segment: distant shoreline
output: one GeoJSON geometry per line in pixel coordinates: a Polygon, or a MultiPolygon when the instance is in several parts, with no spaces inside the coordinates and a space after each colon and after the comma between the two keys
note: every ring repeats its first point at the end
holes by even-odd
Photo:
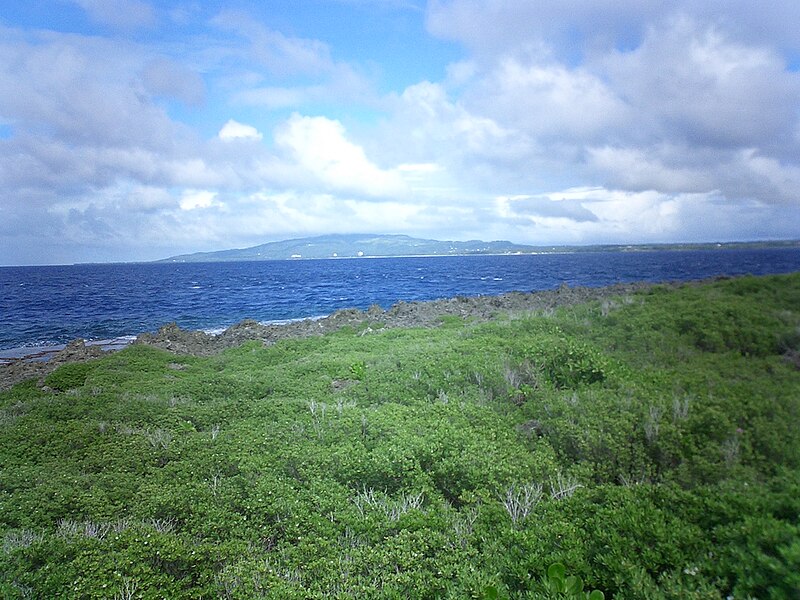
{"type": "MultiPolygon", "coordinates": [[[[577,254],[575,251],[545,251],[537,252],[477,253],[429,254],[408,254],[344,256],[304,257],[249,259],[223,259],[203,261],[175,260],[164,259],[140,264],[178,264],[191,263],[195,264],[229,262],[265,262],[284,261],[288,262],[297,261],[332,260],[359,260],[382,259],[429,258],[458,258],[504,256],[525,256],[548,255],[577,254]]],[[[100,264],[98,263],[80,263],[84,264],[100,264]]]]}
{"type": "MultiPolygon", "coordinates": [[[[178,264],[191,263],[195,264],[229,262],[255,262],[333,260],[392,259],[421,258],[449,258],[529,256],[582,254],[612,252],[627,253],[673,251],[677,252],[688,251],[716,251],[748,249],[754,250],[765,249],[800,248],[800,241],[789,244],[761,245],[748,243],[711,245],[699,244],[695,246],[685,245],[678,246],[666,245],[662,247],[653,245],[643,246],[587,247],[583,249],[569,247],[559,248],[552,250],[505,252],[482,252],[439,254],[403,254],[381,255],[304,257],[250,259],[220,259],[203,261],[175,260],[163,259],[147,262],[140,264],[178,264]]],[[[105,264],[103,263],[78,263],[82,264],[105,264]]]]}
{"type": "Polygon", "coordinates": [[[270,242],[253,247],[181,254],[150,262],[158,264],[283,261],[302,260],[324,260],[370,258],[418,258],[492,256],[522,256],[612,252],[617,253],[644,252],[742,250],[800,248],[800,240],[762,240],[739,242],[567,245],[542,245],[538,246],[501,241],[486,242],[481,240],[459,241],[426,240],[399,235],[331,235],[270,242]]]}
{"type": "MultiPolygon", "coordinates": [[[[174,257],[151,260],[65,263],[61,264],[21,265],[0,265],[0,269],[63,267],[76,266],[123,265],[227,263],[238,262],[280,262],[322,260],[369,259],[426,258],[507,256],[566,255],[573,254],[610,253],[639,253],[666,251],[698,251],[784,249],[800,248],[800,240],[776,240],[770,241],[675,243],[639,244],[628,245],[622,244],[576,246],[557,246],[535,247],[525,251],[491,252],[473,251],[469,252],[410,254],[373,254],[337,256],[261,257],[214,258],[210,256],[188,260],[181,257],[194,255],[181,255],[174,257]]],[[[194,253],[198,255],[212,255],[218,253],[212,251],[194,253]]],[[[229,251],[223,250],[218,252],[224,253],[229,251]]]]}

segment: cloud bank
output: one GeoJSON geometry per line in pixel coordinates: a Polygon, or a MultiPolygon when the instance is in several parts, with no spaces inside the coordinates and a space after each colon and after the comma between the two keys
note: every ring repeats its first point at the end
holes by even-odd
{"type": "Polygon", "coordinates": [[[743,1],[531,2],[524,0],[432,0],[428,2],[322,2],[318,22],[349,15],[352,30],[315,28],[302,9],[279,18],[259,3],[237,2],[235,10],[132,1],[52,0],[73,10],[73,20],[54,18],[34,26],[7,20],[0,27],[0,265],[153,259],[182,252],[244,246],[287,237],[330,232],[389,232],[445,238],[502,238],[532,244],[618,243],[800,238],[800,28],[800,5],[785,0],[757,6],[743,1]],[[425,67],[408,75],[425,47],[425,67]],[[381,47],[395,43],[396,53],[386,59],[381,47]]]}

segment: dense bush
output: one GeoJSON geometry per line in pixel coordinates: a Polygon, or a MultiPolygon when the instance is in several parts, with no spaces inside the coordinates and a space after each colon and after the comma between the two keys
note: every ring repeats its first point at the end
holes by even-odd
{"type": "Polygon", "coordinates": [[[94,367],[93,363],[87,362],[81,362],[77,363],[69,363],[61,366],[46,377],[44,383],[55,391],[65,391],[81,387],[84,385],[87,377],[94,367]]]}
{"type": "Polygon", "coordinates": [[[285,341],[266,348],[253,342],[211,358],[181,357],[138,345],[94,362],[65,365],[48,376],[43,388],[30,381],[0,395],[0,598],[561,598],[565,597],[648,598],[796,598],[800,592],[800,440],[800,373],[793,358],[800,325],[800,275],[791,275],[652,289],[641,294],[537,315],[501,315],[484,326],[449,317],[436,329],[348,329],[323,337],[285,341]]]}

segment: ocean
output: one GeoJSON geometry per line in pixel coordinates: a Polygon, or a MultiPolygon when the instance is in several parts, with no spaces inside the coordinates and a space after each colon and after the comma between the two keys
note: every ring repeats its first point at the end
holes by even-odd
{"type": "Polygon", "coordinates": [[[24,355],[45,347],[56,347],[76,338],[124,344],[138,334],[174,321],[183,328],[217,332],[246,318],[269,322],[324,316],[342,308],[366,308],[375,303],[385,309],[400,301],[418,301],[457,296],[497,295],[504,292],[549,290],[564,284],[571,286],[603,286],[620,282],[648,281],[653,282],[701,279],[722,275],[764,274],[800,271],[800,248],[740,249],[481,256],[416,257],[213,263],[140,263],[0,268],[0,358],[24,355]]]}

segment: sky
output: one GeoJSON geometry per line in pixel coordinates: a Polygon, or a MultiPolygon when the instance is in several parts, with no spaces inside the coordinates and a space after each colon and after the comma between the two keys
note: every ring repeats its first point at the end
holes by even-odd
{"type": "Polygon", "coordinates": [[[666,243],[800,238],[800,2],[792,0],[431,0],[4,0],[0,6],[0,266],[152,260],[182,253],[244,247],[277,240],[331,233],[393,233],[447,240],[503,240],[538,245],[666,243]]]}

